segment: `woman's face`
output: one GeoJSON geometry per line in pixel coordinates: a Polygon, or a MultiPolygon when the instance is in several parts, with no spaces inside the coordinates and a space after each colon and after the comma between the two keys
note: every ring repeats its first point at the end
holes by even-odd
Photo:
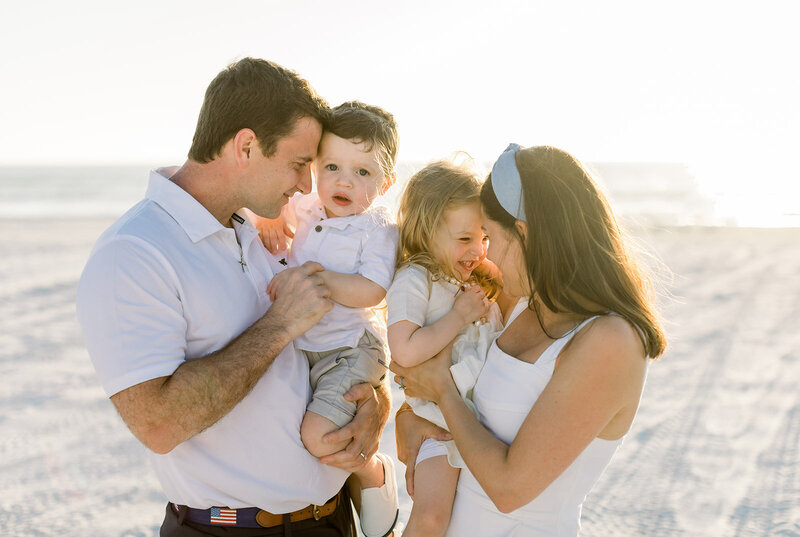
{"type": "Polygon", "coordinates": [[[490,219],[483,211],[483,227],[489,238],[487,256],[500,270],[503,278],[504,292],[513,297],[530,296],[530,291],[525,262],[519,240],[497,222],[490,219]]]}

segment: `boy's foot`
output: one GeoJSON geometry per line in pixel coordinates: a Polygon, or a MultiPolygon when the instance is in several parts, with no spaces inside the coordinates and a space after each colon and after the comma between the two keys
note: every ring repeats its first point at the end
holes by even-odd
{"type": "Polygon", "coordinates": [[[390,456],[380,453],[375,454],[382,463],[384,471],[384,485],[361,490],[361,510],[359,515],[362,531],[365,537],[385,537],[389,535],[395,526],[399,512],[398,496],[394,464],[390,456]]]}

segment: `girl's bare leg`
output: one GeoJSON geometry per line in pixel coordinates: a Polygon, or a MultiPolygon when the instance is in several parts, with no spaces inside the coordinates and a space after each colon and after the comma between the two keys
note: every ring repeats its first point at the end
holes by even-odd
{"type": "Polygon", "coordinates": [[[446,456],[437,456],[422,461],[416,467],[414,475],[414,500],[407,526],[403,533],[403,537],[441,537],[446,532],[450,519],[460,470],[449,465],[446,456]]]}

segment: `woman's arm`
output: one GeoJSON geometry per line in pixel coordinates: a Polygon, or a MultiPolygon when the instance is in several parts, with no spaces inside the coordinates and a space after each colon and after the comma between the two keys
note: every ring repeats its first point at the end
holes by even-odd
{"type": "Polygon", "coordinates": [[[643,384],[646,364],[643,347],[633,328],[619,317],[602,317],[578,334],[564,353],[559,367],[523,423],[510,447],[492,435],[467,408],[444,367],[449,365],[449,356],[440,356],[415,369],[398,369],[396,373],[403,376],[407,395],[430,399],[439,404],[458,448],[467,465],[487,494],[501,512],[510,512],[533,500],[562,473],[593,440],[620,414],[631,416],[637,407],[643,384]]]}

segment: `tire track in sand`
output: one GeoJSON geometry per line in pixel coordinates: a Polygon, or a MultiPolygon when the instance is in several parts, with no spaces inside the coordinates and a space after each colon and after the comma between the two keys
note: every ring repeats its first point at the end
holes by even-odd
{"type": "Polygon", "coordinates": [[[758,457],[756,469],[757,480],[749,487],[745,498],[737,506],[731,519],[731,525],[735,527],[734,537],[779,536],[800,536],[800,402],[788,413],[770,447],[758,457]]]}
{"type": "MultiPolygon", "coordinates": [[[[755,364],[764,334],[779,332],[776,320],[794,318],[792,302],[768,303],[758,298],[780,295],[782,276],[799,269],[789,256],[762,255],[760,245],[754,245],[751,262],[746,269],[735,262],[719,269],[723,277],[717,292],[732,299],[715,301],[716,307],[710,313],[721,322],[705,324],[703,337],[688,337],[695,345],[667,358],[705,366],[692,378],[680,378],[693,370],[685,367],[681,374],[665,378],[661,382],[683,385],[689,395],[679,409],[674,408],[674,397],[658,402],[658,394],[645,392],[651,411],[645,412],[626,441],[627,456],[614,461],[584,508],[585,535],[732,535],[731,517],[743,500],[758,492],[749,490],[751,480],[772,479],[751,471],[760,450],[777,431],[792,430],[780,418],[791,408],[791,382],[799,377],[797,369],[783,373],[777,356],[765,357],[764,364],[755,364]],[[774,409],[776,418],[767,424],[758,424],[765,404],[774,409]],[[753,274],[759,275],[760,285],[752,285],[753,274]],[[789,311],[775,312],[786,307],[789,311]]],[[[792,492],[790,478],[786,497],[796,505],[797,492],[792,492]]],[[[793,464],[797,466],[797,453],[786,455],[793,464]]]]}

